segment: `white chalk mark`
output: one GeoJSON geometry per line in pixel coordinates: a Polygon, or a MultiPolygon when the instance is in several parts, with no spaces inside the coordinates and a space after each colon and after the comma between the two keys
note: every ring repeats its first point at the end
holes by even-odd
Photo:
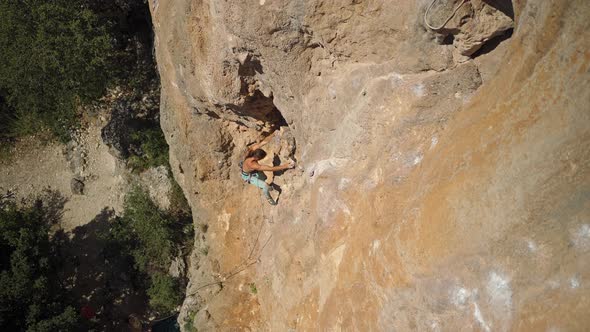
{"type": "Polygon", "coordinates": [[[511,291],[509,280],[505,277],[499,274],[494,271],[492,271],[489,276],[487,285],[486,289],[492,300],[493,304],[508,310],[510,310],[512,303],[512,289],[511,291]]]}
{"type": "Polygon", "coordinates": [[[342,262],[344,252],[345,254],[346,245],[343,244],[333,250],[328,256],[322,256],[321,262],[323,268],[321,269],[319,277],[320,295],[318,311],[323,307],[326,301],[333,289],[336,284],[332,281],[337,279],[339,271],[339,267],[342,262]]]}
{"type": "Polygon", "coordinates": [[[571,231],[571,240],[575,246],[577,248],[581,250],[590,250],[590,224],[582,224],[576,229],[571,231]]]}
{"type": "Polygon", "coordinates": [[[467,289],[460,287],[461,288],[456,288],[451,295],[451,302],[456,306],[460,307],[464,307],[467,303],[471,296],[471,292],[467,289]]]}
{"type": "Polygon", "coordinates": [[[528,241],[527,239],[527,245],[528,249],[532,252],[536,252],[538,248],[538,247],[534,241],[529,239],[528,241]]]}
{"type": "Polygon", "coordinates": [[[400,74],[396,72],[391,72],[391,73],[381,76],[375,78],[375,80],[389,80],[394,87],[401,85],[403,83],[404,79],[403,75],[400,74]]]}
{"type": "Polygon", "coordinates": [[[570,288],[572,289],[576,289],[580,287],[580,282],[577,276],[574,276],[569,279],[570,288]]]}
{"type": "Polygon", "coordinates": [[[432,321],[430,325],[431,331],[436,332],[441,331],[439,323],[436,321],[432,321]]]}
{"type": "Polygon", "coordinates": [[[338,189],[341,190],[343,190],[347,188],[351,181],[350,179],[346,178],[342,178],[339,183],[338,185],[338,189]]]}
{"type": "Polygon", "coordinates": [[[433,149],[438,143],[438,137],[434,136],[431,138],[431,142],[430,149],[433,149]]]}
{"type": "Polygon", "coordinates": [[[331,158],[329,159],[322,160],[311,166],[308,172],[311,178],[313,183],[316,178],[320,176],[323,172],[329,169],[336,168],[340,168],[345,166],[349,159],[337,158],[331,158]]]}
{"type": "Polygon", "coordinates": [[[330,84],[328,87],[328,93],[332,99],[336,99],[337,95],[337,93],[333,86],[333,85],[330,84]]]}
{"type": "Polygon", "coordinates": [[[416,156],[413,161],[413,165],[417,165],[423,160],[423,156],[424,155],[420,154],[416,156]]]}
{"type": "Polygon", "coordinates": [[[380,246],[380,241],[378,240],[374,240],[372,243],[371,254],[370,252],[371,256],[376,253],[377,249],[378,250],[380,246]]]}
{"type": "Polygon", "coordinates": [[[554,279],[547,281],[548,286],[552,289],[556,289],[560,287],[560,283],[559,280],[555,279],[554,279]]]}
{"type": "Polygon", "coordinates": [[[224,228],[226,232],[229,230],[229,222],[231,218],[231,214],[226,212],[225,210],[219,215],[218,216],[218,222],[222,222],[224,224],[224,228]]]}
{"type": "Polygon", "coordinates": [[[417,97],[422,97],[426,94],[424,85],[420,83],[412,86],[412,90],[417,97]]]}
{"type": "Polygon", "coordinates": [[[474,317],[485,331],[488,332],[490,331],[490,327],[488,325],[485,321],[477,303],[475,301],[474,303],[474,317]]]}

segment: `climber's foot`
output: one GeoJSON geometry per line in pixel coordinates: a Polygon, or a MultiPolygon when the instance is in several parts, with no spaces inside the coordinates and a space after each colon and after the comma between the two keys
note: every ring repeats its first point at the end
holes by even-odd
{"type": "Polygon", "coordinates": [[[266,197],[268,202],[272,205],[275,206],[273,205],[277,205],[277,202],[272,199],[272,197],[266,197]]]}

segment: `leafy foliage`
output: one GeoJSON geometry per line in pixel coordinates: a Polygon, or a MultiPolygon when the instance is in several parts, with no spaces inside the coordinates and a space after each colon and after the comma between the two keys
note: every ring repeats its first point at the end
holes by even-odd
{"type": "Polygon", "coordinates": [[[115,43],[115,51],[112,57],[112,76],[117,84],[138,90],[145,90],[154,79],[158,79],[152,54],[152,34],[151,19],[148,0],[115,0],[107,1],[85,0],[89,8],[99,15],[102,21],[107,22],[110,29],[110,34],[115,43]]]}
{"type": "Polygon", "coordinates": [[[73,307],[67,304],[66,293],[61,290],[60,284],[56,277],[56,272],[59,264],[57,260],[56,247],[49,238],[49,225],[47,221],[45,208],[41,202],[37,201],[34,205],[19,208],[12,202],[4,202],[0,209],[0,331],[67,331],[74,330],[79,324],[78,316],[73,307]]]}
{"type": "Polygon", "coordinates": [[[124,234],[128,244],[130,239],[134,238],[130,251],[135,260],[136,266],[139,271],[146,272],[151,268],[165,267],[170,264],[172,253],[172,232],[171,221],[155,204],[149,196],[149,194],[137,186],[127,194],[125,201],[125,210],[123,216],[118,224],[118,229],[114,231],[120,234],[124,234]]]}
{"type": "Polygon", "coordinates": [[[181,303],[182,299],[180,288],[180,285],[177,279],[165,274],[159,273],[154,273],[151,278],[151,285],[147,292],[150,299],[150,306],[161,312],[171,312],[181,303]]]}
{"type": "MultiPolygon", "coordinates": [[[[148,293],[150,300],[150,305],[156,310],[163,313],[171,312],[182,302],[182,292],[179,279],[166,275],[174,254],[180,249],[180,245],[192,240],[192,232],[185,232],[183,225],[173,214],[159,209],[144,190],[139,187],[135,187],[126,195],[124,215],[113,223],[107,235],[110,243],[110,249],[116,251],[119,256],[127,255],[133,259],[136,271],[145,276],[145,280],[149,284],[148,293]]],[[[190,220],[188,225],[192,226],[190,220]]]]}
{"type": "Polygon", "coordinates": [[[250,283],[249,285],[251,293],[253,294],[257,294],[258,291],[255,283],[250,283]]]}
{"type": "Polygon", "coordinates": [[[76,105],[98,98],[102,95],[110,77],[110,56],[113,52],[113,45],[106,25],[99,20],[98,16],[79,0],[59,0],[49,1],[33,0],[25,2],[2,0],[0,4],[0,55],[4,62],[0,69],[0,93],[5,101],[1,116],[5,123],[10,123],[9,130],[2,133],[7,136],[16,136],[32,134],[44,128],[48,128],[60,138],[67,138],[69,129],[76,124],[76,105]]]}
{"type": "Polygon", "coordinates": [[[162,131],[159,127],[153,128],[147,127],[133,132],[131,135],[131,144],[140,147],[140,151],[132,154],[132,155],[129,159],[129,166],[136,171],[140,172],[148,168],[153,167],[162,166],[160,165],[168,166],[169,162],[168,157],[168,146],[162,131]]]}
{"type": "Polygon", "coordinates": [[[103,95],[108,85],[117,85],[138,91],[148,87],[157,77],[151,51],[151,26],[148,3],[144,0],[119,0],[107,1],[85,0],[32,0],[26,1],[0,0],[0,57],[3,61],[0,72],[0,143],[6,144],[6,139],[28,135],[45,130],[64,141],[68,139],[71,129],[79,124],[80,106],[96,100],[103,95]]]}

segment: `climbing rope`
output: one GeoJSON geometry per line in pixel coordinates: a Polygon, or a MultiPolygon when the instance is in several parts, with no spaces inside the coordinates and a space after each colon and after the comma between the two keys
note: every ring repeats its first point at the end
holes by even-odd
{"type": "Polygon", "coordinates": [[[458,10],[467,0],[462,0],[462,1],[454,10],[448,18],[443,24],[438,27],[433,27],[428,21],[428,16],[429,12],[434,4],[437,0],[432,0],[432,1],[425,12],[424,17],[424,22],[428,28],[429,28],[433,30],[439,30],[443,28],[454,16],[458,10]]]}
{"type": "Polygon", "coordinates": [[[215,285],[221,285],[239,274],[259,262],[262,255],[262,253],[269,243],[272,238],[272,234],[268,236],[265,242],[262,244],[260,237],[265,224],[270,224],[274,223],[272,216],[267,219],[264,207],[267,204],[260,194],[262,207],[262,220],[258,229],[255,241],[252,246],[247,257],[225,274],[219,276],[212,282],[208,282],[199,286],[187,295],[189,296],[193,296],[197,294],[199,290],[215,285]]]}

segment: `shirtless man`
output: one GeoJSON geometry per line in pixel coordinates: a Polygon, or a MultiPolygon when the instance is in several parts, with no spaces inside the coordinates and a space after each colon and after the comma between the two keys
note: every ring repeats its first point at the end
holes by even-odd
{"type": "Polygon", "coordinates": [[[269,166],[261,165],[257,162],[266,156],[266,152],[260,148],[266,144],[271,140],[274,135],[274,132],[260,142],[250,146],[243,162],[241,170],[241,175],[243,180],[262,189],[267,201],[272,205],[276,205],[277,203],[270,194],[271,187],[265,182],[266,177],[262,171],[270,171],[272,172],[290,169],[295,167],[295,162],[291,161],[287,163],[277,166],[269,166]]]}

